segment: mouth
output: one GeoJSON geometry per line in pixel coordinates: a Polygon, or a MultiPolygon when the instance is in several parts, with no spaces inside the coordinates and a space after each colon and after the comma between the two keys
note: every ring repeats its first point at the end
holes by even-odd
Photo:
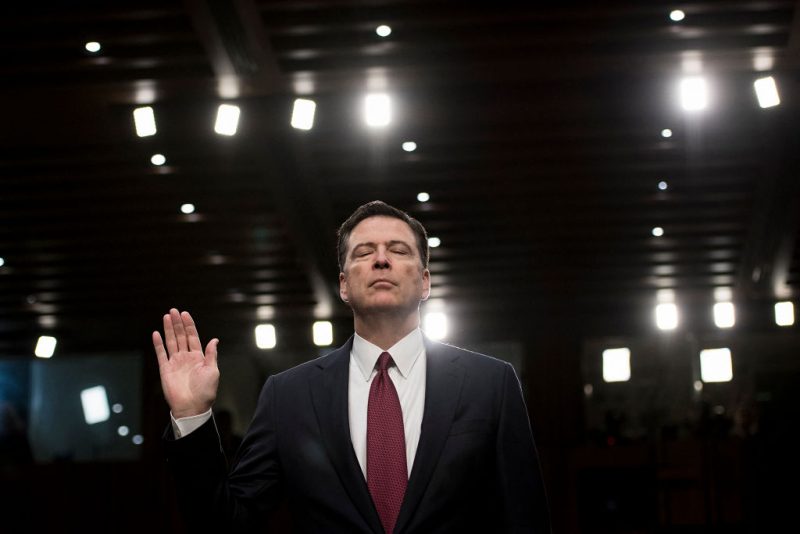
{"type": "Polygon", "coordinates": [[[388,287],[396,285],[395,283],[390,280],[384,279],[380,279],[373,281],[370,285],[370,287],[380,286],[384,286],[388,287]]]}

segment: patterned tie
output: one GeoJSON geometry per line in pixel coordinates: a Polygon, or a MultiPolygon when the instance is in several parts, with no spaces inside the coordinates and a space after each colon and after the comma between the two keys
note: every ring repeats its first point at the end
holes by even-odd
{"type": "Polygon", "coordinates": [[[386,533],[393,531],[401,506],[408,481],[405,440],[402,411],[397,392],[387,370],[393,362],[388,352],[383,352],[377,362],[378,372],[371,382],[368,405],[367,444],[367,479],[368,487],[386,533]]]}

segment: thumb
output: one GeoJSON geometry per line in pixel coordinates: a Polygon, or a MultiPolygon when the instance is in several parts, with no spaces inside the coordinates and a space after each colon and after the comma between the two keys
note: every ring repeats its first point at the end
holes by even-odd
{"type": "Polygon", "coordinates": [[[206,364],[209,365],[217,366],[217,348],[219,341],[216,337],[207,344],[205,351],[206,364]]]}

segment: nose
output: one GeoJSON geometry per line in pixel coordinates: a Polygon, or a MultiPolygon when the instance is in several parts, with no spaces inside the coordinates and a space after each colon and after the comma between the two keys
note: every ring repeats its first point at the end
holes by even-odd
{"type": "Polygon", "coordinates": [[[375,264],[374,262],[373,268],[378,269],[383,269],[390,268],[390,264],[384,248],[379,247],[376,253],[375,260],[375,264]]]}

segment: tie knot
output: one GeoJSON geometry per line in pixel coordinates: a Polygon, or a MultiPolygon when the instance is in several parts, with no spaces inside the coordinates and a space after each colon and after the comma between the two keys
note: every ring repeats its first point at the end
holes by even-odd
{"type": "Polygon", "coordinates": [[[386,371],[393,362],[391,355],[387,352],[383,352],[379,357],[377,364],[379,371],[386,371]]]}

